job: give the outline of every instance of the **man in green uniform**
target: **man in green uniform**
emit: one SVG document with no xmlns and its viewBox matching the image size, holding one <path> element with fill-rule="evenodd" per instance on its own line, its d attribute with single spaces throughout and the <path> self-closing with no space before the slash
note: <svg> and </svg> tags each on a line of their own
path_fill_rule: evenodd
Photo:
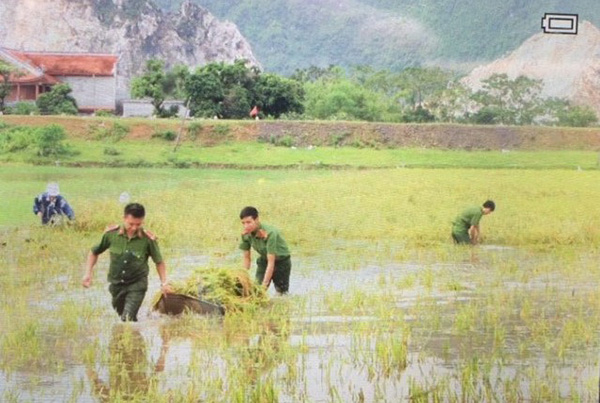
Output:
<svg viewBox="0 0 600 403">
<path fill-rule="evenodd" d="M 249 271 L 251 264 L 251 247 L 259 254 L 257 262 L 256 280 L 267 289 L 273 280 L 276 291 L 281 294 L 287 293 L 289 288 L 289 280 L 291 269 L 291 260 L 289 248 L 278 230 L 270 225 L 262 224 L 259 218 L 259 214 L 256 208 L 249 206 L 241 210 L 240 217 L 244 229 L 239 247 L 243 251 L 243 265 Z"/>
<path fill-rule="evenodd" d="M 112 305 L 123 321 L 137 321 L 137 314 L 147 290 L 149 270 L 148 257 L 153 257 L 161 283 L 161 291 L 165 294 L 173 292 L 167 282 L 166 267 L 158 246 L 156 237 L 142 227 L 145 216 L 145 208 L 139 203 L 129 203 L 124 210 L 123 226 L 116 225 L 107 228 L 99 244 L 93 247 L 88 255 L 85 274 L 82 280 L 82 285 L 87 288 L 91 285 L 93 270 L 99 255 L 108 249 L 110 253 L 110 263 L 108 277 L 110 283 L 109 290 L 112 296 Z"/>
<path fill-rule="evenodd" d="M 482 207 L 476 206 L 468 208 L 458 215 L 453 222 L 452 233 L 452 237 L 455 243 L 460 244 L 478 244 L 480 232 L 479 229 L 479 223 L 482 216 L 492 213 L 495 209 L 495 204 L 492 200 L 487 200 Z"/>
</svg>

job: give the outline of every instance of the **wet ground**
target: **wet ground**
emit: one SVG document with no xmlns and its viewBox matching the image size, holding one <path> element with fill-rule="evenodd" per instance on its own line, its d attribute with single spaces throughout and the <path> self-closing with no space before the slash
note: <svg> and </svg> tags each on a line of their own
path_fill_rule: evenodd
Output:
<svg viewBox="0 0 600 403">
<path fill-rule="evenodd" d="M 565 270 L 539 269 L 548 266 L 554 258 L 493 245 L 480 248 L 475 257 L 468 251 L 459 260 L 429 264 L 364 261 L 335 268 L 331 262 L 340 261 L 345 251 L 295 259 L 289 296 L 273 296 L 269 313 L 251 318 L 252 326 L 242 330 L 224 319 L 192 317 L 168 318 L 149 311 L 148 300 L 157 288 L 150 289 L 137 324 L 120 325 L 111 311 L 105 285 L 70 295 L 47 292 L 45 297 L 30 304 L 41 316 L 65 304 L 87 304 L 105 320 L 105 325 L 80 344 L 94 347 L 80 351 L 62 351 L 60 340 L 70 335 L 49 330 L 43 337 L 56 343 L 56 365 L 39 368 L 0 368 L 0 396 L 2 401 L 98 401 L 114 399 L 116 389 L 135 386 L 134 396 L 171 396 L 176 402 L 188 393 L 194 401 L 221 401 L 238 384 L 246 400 L 253 400 L 253 392 L 282 402 L 371 401 L 441 400 L 492 401 L 596 400 L 598 379 L 598 276 L 565 276 Z M 187 254 L 173 260 L 173 278 L 184 278 L 188 269 L 211 264 L 213 257 Z M 571 314 L 575 324 L 571 336 L 557 339 L 553 335 L 567 333 L 571 322 L 562 320 Z M 60 286 L 66 279 L 59 277 L 45 285 L 46 291 Z M 574 262 L 574 270 L 581 264 L 593 265 L 589 258 L 582 257 Z M 235 255 L 220 257 L 227 265 L 235 260 Z M 115 348 L 126 339 L 129 347 Z M 115 367 L 125 376 L 115 376 Z M 582 341 L 591 332 L 593 339 Z M 271 315 L 278 310 L 284 314 Z"/>
</svg>

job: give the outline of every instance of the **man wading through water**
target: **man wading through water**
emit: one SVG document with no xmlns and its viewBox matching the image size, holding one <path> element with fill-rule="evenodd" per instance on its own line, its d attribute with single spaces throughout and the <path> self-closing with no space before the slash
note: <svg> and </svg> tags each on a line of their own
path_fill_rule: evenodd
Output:
<svg viewBox="0 0 600 403">
<path fill-rule="evenodd" d="M 245 269 L 249 270 L 251 265 L 251 247 L 259 254 L 257 262 L 256 281 L 261 283 L 267 290 L 272 280 L 273 281 L 276 291 L 281 294 L 287 293 L 289 288 L 289 280 L 291 269 L 291 260 L 289 248 L 278 230 L 270 225 L 262 224 L 258 216 L 259 214 L 256 208 L 249 206 L 242 209 L 240 216 L 241 222 L 244 228 L 239 247 L 243 251 L 243 265 Z"/>
<path fill-rule="evenodd" d="M 148 256 L 153 258 L 161 283 L 161 290 L 164 294 L 173 293 L 167 282 L 166 267 L 160 252 L 156 237 L 150 232 L 142 228 L 145 216 L 145 208 L 139 203 L 129 203 L 124 210 L 123 226 L 116 225 L 107 228 L 99 244 L 93 247 L 88 255 L 85 274 L 82 280 L 82 285 L 87 288 L 92 284 L 93 269 L 100 254 L 109 248 L 110 254 L 110 263 L 108 277 L 110 283 L 109 290 L 112 296 L 112 305 L 119 315 L 122 321 L 137 321 L 137 314 L 142 303 L 148 287 L 148 277 L 149 273 Z"/>
<path fill-rule="evenodd" d="M 471 244 L 476 245 L 479 241 L 480 232 L 479 229 L 479 223 L 483 215 L 491 214 L 495 209 L 495 204 L 492 200 L 487 200 L 482 207 L 476 206 L 467 209 L 457 216 L 453 222 L 452 233 L 452 237 L 455 243 L 460 244 Z"/>
</svg>

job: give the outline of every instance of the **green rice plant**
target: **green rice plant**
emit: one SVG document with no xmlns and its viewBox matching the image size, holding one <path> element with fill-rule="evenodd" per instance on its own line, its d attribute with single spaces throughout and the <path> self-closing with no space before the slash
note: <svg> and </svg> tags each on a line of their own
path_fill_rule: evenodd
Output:
<svg viewBox="0 0 600 403">
<path fill-rule="evenodd" d="M 408 348 L 410 333 L 406 330 L 401 331 L 403 332 L 383 335 L 378 335 L 375 344 L 375 354 L 377 362 L 382 371 L 385 376 L 401 373 L 408 366 Z"/>
</svg>

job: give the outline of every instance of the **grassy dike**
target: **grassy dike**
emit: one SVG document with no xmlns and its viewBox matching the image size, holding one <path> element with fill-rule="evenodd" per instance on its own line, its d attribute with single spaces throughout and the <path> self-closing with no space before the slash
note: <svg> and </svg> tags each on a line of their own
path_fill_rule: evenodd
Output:
<svg viewBox="0 0 600 403">
<path fill-rule="evenodd" d="M 53 123 L 64 126 L 74 155 L 48 158 L 40 158 L 30 151 L 0 154 L 0 162 L 85 167 L 146 167 L 267 169 L 294 168 L 302 169 L 395 168 L 478 168 L 501 169 L 527 168 L 536 169 L 597 169 L 599 161 L 600 135 L 598 129 L 570 129 L 527 127 L 509 127 L 505 128 L 449 125 L 387 125 L 347 122 L 339 123 L 313 122 L 193 121 L 185 124 L 180 148 L 175 153 L 173 137 L 179 132 L 180 122 L 175 120 L 159 120 L 57 117 L 24 117 L 4 116 L 1 121 L 13 125 L 41 126 Z"/>
</svg>

